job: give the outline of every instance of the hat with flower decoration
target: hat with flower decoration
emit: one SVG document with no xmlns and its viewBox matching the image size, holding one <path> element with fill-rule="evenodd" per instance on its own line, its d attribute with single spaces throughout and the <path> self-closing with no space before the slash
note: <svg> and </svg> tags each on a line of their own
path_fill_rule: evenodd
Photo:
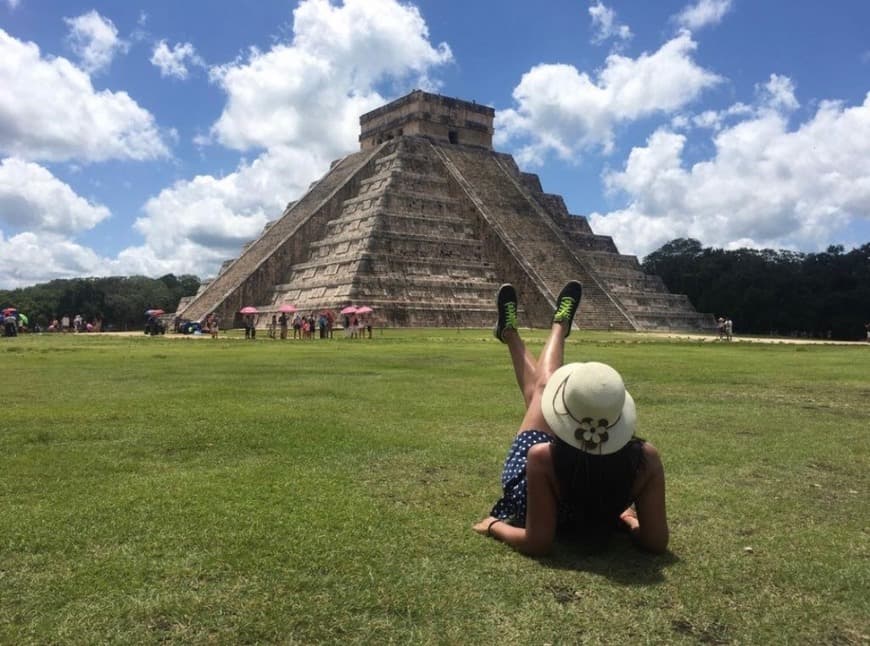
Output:
<svg viewBox="0 0 870 646">
<path fill-rule="evenodd" d="M 634 434 L 636 423 L 636 410 L 633 398 L 627 391 L 619 373 L 608 365 L 596 362 L 566 364 L 553 373 L 545 387 L 542 399 L 542 408 L 545 419 L 555 434 L 565 442 L 589 454 L 604 455 L 614 453 L 626 445 Z"/>
</svg>

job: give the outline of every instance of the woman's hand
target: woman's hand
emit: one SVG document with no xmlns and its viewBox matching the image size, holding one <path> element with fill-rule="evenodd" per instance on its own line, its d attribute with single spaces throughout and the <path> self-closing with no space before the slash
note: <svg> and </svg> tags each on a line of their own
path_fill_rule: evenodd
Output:
<svg viewBox="0 0 870 646">
<path fill-rule="evenodd" d="M 639 522 L 634 507 L 629 507 L 620 514 L 620 520 L 624 526 L 628 531 L 632 531 L 639 527 Z"/>
<path fill-rule="evenodd" d="M 483 535 L 489 535 L 489 529 L 492 523 L 498 520 L 496 517 L 489 516 L 482 520 L 473 526 L 473 530 L 477 533 Z"/>
</svg>

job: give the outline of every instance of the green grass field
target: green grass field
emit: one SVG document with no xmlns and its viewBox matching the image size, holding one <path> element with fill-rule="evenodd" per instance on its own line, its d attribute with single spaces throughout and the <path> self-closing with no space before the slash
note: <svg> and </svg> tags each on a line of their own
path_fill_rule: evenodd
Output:
<svg viewBox="0 0 870 646">
<path fill-rule="evenodd" d="M 470 530 L 499 496 L 500 467 L 523 412 L 505 348 L 482 330 L 377 331 L 374 340 L 293 342 L 71 335 L 0 339 L 3 381 L 0 444 L 0 644 L 288 643 L 541 644 L 867 644 L 870 639 L 870 435 L 870 347 L 698 343 L 575 331 L 568 340 L 566 360 L 604 360 L 621 371 L 638 405 L 641 434 L 659 447 L 667 470 L 671 553 L 655 557 L 636 552 L 621 535 L 604 548 L 560 543 L 551 557 L 533 560 Z M 534 352 L 541 348 L 542 332 L 525 333 Z"/>
</svg>

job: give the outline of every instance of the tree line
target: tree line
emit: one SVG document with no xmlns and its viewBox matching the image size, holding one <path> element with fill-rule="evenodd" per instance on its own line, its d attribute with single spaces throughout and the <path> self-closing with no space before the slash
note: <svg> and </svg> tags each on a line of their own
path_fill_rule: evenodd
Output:
<svg viewBox="0 0 870 646">
<path fill-rule="evenodd" d="M 173 313 L 181 297 L 195 294 L 201 284 L 197 276 L 168 274 L 156 279 L 141 276 L 59 279 L 38 285 L 10 290 L 0 290 L 0 308 L 13 307 L 28 315 L 32 327 L 36 322 L 44 329 L 55 319 L 59 320 L 65 315 L 71 319 L 79 313 L 88 322 L 99 318 L 103 323 L 103 329 L 125 330 L 142 328 L 145 321 L 145 310 L 158 308 Z"/>
<path fill-rule="evenodd" d="M 865 324 L 870 322 L 870 243 L 845 253 L 843 246 L 831 246 L 823 253 L 810 253 L 765 249 L 748 249 L 726 250 L 702 246 L 698 240 L 678 237 L 644 258 L 642 265 L 644 272 L 660 276 L 671 292 L 686 294 L 697 310 L 731 318 L 737 332 L 854 340 L 866 338 Z"/>
<path fill-rule="evenodd" d="M 866 338 L 865 324 L 870 322 L 870 243 L 846 252 L 842 246 L 832 246 L 822 253 L 803 253 L 784 250 L 750 249 L 726 250 L 702 246 L 697 239 L 678 238 L 667 243 L 643 259 L 643 271 L 660 276 L 671 292 L 687 294 L 696 310 L 732 318 L 737 333 L 811 336 L 820 338 L 851 339 Z M 197 276 L 168 274 L 156 279 L 142 276 L 64 279 L 13 290 L 0 290 L 0 308 L 16 307 L 43 327 L 65 315 L 71 318 L 80 313 L 88 322 L 99 317 L 105 326 L 120 330 L 142 328 L 145 309 L 158 308 L 173 312 L 182 297 L 195 294 L 201 284 Z"/>
</svg>

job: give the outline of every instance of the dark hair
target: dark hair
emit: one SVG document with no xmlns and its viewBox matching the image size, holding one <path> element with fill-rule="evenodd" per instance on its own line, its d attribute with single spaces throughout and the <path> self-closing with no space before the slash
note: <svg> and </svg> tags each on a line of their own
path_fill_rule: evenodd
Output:
<svg viewBox="0 0 870 646">
<path fill-rule="evenodd" d="M 607 455 L 595 455 L 584 452 L 556 438 L 554 442 L 554 467 L 560 490 L 560 523 L 562 530 L 585 531 L 615 526 L 619 516 L 631 503 L 631 490 L 638 467 L 643 463 L 643 439 L 633 437 L 620 451 Z"/>
</svg>

